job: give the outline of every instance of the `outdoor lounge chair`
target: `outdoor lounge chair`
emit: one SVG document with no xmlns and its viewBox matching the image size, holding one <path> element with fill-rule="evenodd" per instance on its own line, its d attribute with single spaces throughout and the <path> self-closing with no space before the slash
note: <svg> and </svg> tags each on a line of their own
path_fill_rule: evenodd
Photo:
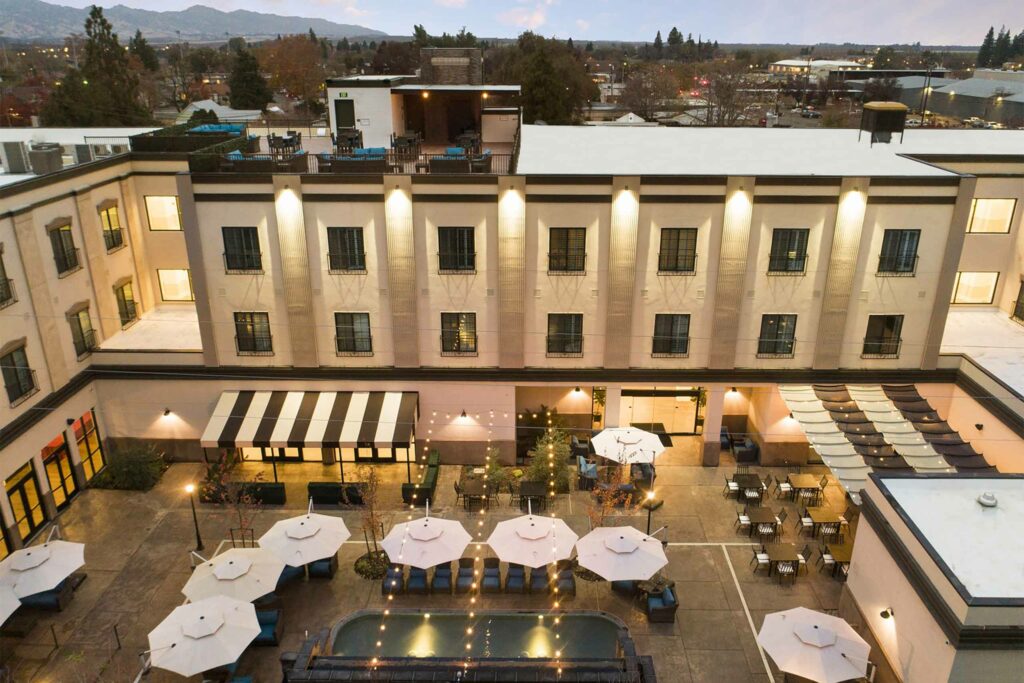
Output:
<svg viewBox="0 0 1024 683">
<path fill-rule="evenodd" d="M 575 577 L 573 572 L 572 561 L 568 560 L 560 560 L 557 564 L 557 570 L 555 582 L 555 587 L 557 592 L 563 599 L 569 597 L 575 597 L 576 593 L 576 586 Z"/>
<path fill-rule="evenodd" d="M 431 592 L 436 593 L 446 593 L 450 594 L 452 591 L 452 568 L 450 563 L 436 566 L 434 572 L 431 583 Z"/>
<path fill-rule="evenodd" d="M 428 592 L 428 577 L 425 569 L 415 567 L 411 567 L 406 582 L 406 594 L 417 594 L 426 595 Z"/>
<path fill-rule="evenodd" d="M 405 588 L 404 573 L 404 569 L 402 565 L 392 564 L 389 567 L 381 583 L 381 594 L 383 595 L 403 593 Z"/>
<path fill-rule="evenodd" d="M 500 593 L 502 589 L 501 585 L 500 566 L 500 562 L 498 558 L 485 558 L 483 576 L 481 582 L 481 593 Z"/>
<path fill-rule="evenodd" d="M 611 586 L 612 590 L 623 595 L 632 596 L 636 594 L 637 588 L 637 582 L 633 580 L 624 580 L 620 581 L 612 581 Z"/>
<path fill-rule="evenodd" d="M 338 568 L 338 557 L 336 553 L 330 557 L 314 561 L 308 564 L 308 576 L 311 578 L 321 578 L 332 579 Z"/>
<path fill-rule="evenodd" d="M 281 589 L 285 586 L 293 582 L 304 578 L 306 573 L 306 566 L 294 567 L 286 565 L 279 578 L 275 588 L 275 592 Z"/>
<path fill-rule="evenodd" d="M 474 558 L 460 558 L 458 573 L 456 578 L 455 591 L 460 594 L 468 593 L 473 589 L 474 577 Z"/>
<path fill-rule="evenodd" d="M 598 472 L 597 464 L 587 462 L 586 458 L 581 455 L 577 455 L 577 461 L 579 476 L 578 486 L 579 490 L 592 490 L 597 480 Z"/>
<path fill-rule="evenodd" d="M 73 588 L 72 583 L 69 579 L 64 579 L 53 589 L 23 597 L 20 601 L 22 606 L 43 610 L 52 611 L 62 611 L 70 602 L 73 596 Z"/>
<path fill-rule="evenodd" d="M 539 568 L 531 568 L 530 574 L 529 591 L 532 594 L 546 593 L 550 590 L 551 582 L 546 565 Z"/>
<path fill-rule="evenodd" d="M 260 632 L 252 643 L 257 646 L 275 646 L 279 645 L 281 636 L 283 631 L 283 626 L 281 616 L 283 610 L 278 609 L 274 610 L 257 610 L 256 614 L 258 622 L 260 626 Z"/>
<path fill-rule="evenodd" d="M 647 599 L 646 611 L 649 622 L 664 623 L 670 623 L 674 622 L 676 610 L 677 612 L 679 605 L 674 592 L 674 586 L 670 585 L 664 589 L 661 593 L 649 595 Z"/>
<path fill-rule="evenodd" d="M 506 593 L 515 593 L 524 594 L 526 591 L 526 575 L 523 565 L 510 563 L 507 570 L 504 591 Z"/>
</svg>

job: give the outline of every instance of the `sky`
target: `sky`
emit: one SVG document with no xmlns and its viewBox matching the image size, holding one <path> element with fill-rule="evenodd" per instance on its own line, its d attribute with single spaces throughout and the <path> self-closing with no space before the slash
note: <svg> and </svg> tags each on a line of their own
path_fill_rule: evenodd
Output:
<svg viewBox="0 0 1024 683">
<path fill-rule="evenodd" d="M 1024 0 L 860 0 L 856 2 L 814 2 L 790 0 L 309 0 L 302 2 L 275 0 L 99 0 L 102 6 L 121 4 L 144 9 L 163 10 L 183 9 L 197 3 L 227 11 L 242 9 L 286 15 L 316 16 L 343 23 L 353 23 L 397 35 L 410 35 L 413 24 L 423 24 L 430 33 L 454 32 L 463 26 L 480 37 L 513 37 L 528 29 L 549 36 L 578 39 L 650 41 L 660 29 L 664 38 L 673 25 L 681 31 L 729 43 L 870 43 L 979 44 L 989 26 L 1007 25 L 1014 33 L 1024 29 Z M 49 0 L 63 5 L 89 6 L 93 0 Z"/>
</svg>

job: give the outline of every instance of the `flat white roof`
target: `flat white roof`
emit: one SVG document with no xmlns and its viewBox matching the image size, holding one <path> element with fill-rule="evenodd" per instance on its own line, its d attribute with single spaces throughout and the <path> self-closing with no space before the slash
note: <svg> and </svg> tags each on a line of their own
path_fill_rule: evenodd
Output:
<svg viewBox="0 0 1024 683">
<path fill-rule="evenodd" d="M 154 127 L 97 127 L 93 128 L 21 127 L 14 128 L 0 128 L 0 142 L 47 142 L 65 145 L 84 144 L 87 138 L 95 144 L 105 144 L 109 138 L 123 139 L 138 134 L 149 132 L 158 128 Z"/>
<path fill-rule="evenodd" d="M 447 91 L 464 92 L 468 91 L 491 92 L 520 92 L 522 86 L 516 85 L 475 85 L 467 84 L 463 85 L 455 84 L 407 84 L 393 87 L 391 92 L 400 91 Z"/>
<path fill-rule="evenodd" d="M 1005 312 L 993 307 L 963 309 L 953 306 L 948 314 L 941 345 L 941 353 L 963 353 L 1018 392 L 1024 395 L 1024 326 L 1013 322 Z"/>
<path fill-rule="evenodd" d="M 892 143 L 869 145 L 867 133 L 858 141 L 857 129 L 654 127 L 563 126 L 523 125 L 521 133 L 521 146 L 517 172 L 521 174 L 590 175 L 699 175 L 950 176 L 951 172 L 901 156 L 912 153 L 953 153 L 1008 154 L 1024 148 L 1024 131 L 991 131 L 983 130 L 937 131 L 908 130 L 901 145 L 897 135 Z"/>
<path fill-rule="evenodd" d="M 1024 478 L 923 477 L 919 478 L 882 478 L 882 482 L 934 551 L 974 598 L 1024 598 Z M 984 508 L 976 500 L 983 492 L 992 492 L 999 503 L 996 508 Z"/>
</svg>

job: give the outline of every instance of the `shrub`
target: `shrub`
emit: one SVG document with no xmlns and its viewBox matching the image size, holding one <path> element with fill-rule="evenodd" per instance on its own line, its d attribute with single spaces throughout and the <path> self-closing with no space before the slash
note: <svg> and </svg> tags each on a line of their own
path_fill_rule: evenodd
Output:
<svg viewBox="0 0 1024 683">
<path fill-rule="evenodd" d="M 529 481 L 540 481 L 547 482 L 553 478 L 557 492 L 564 493 L 570 491 L 570 470 L 568 459 L 570 453 L 569 436 L 564 430 L 551 427 L 550 431 L 546 431 L 537 438 L 534 448 L 529 451 L 530 460 L 523 478 Z"/>
<path fill-rule="evenodd" d="M 133 446 L 112 452 L 106 466 L 91 480 L 90 485 L 96 488 L 145 491 L 151 489 L 158 481 L 168 466 L 164 458 L 164 453 L 158 450 L 153 444 L 146 446 Z"/>
</svg>

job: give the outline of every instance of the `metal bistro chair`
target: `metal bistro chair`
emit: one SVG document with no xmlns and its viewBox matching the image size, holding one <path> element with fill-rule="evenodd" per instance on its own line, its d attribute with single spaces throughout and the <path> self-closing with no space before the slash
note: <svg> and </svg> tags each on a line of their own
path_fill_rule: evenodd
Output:
<svg viewBox="0 0 1024 683">
<path fill-rule="evenodd" d="M 740 490 L 738 484 L 727 476 L 724 477 L 725 483 L 722 493 L 723 497 L 734 497 L 738 495 Z"/>
<path fill-rule="evenodd" d="M 809 516 L 806 508 L 805 507 L 798 517 L 794 526 L 799 529 L 799 533 L 801 534 L 805 532 L 813 532 L 814 528 L 814 524 L 813 519 Z"/>
<path fill-rule="evenodd" d="M 761 549 L 760 551 L 756 548 L 752 550 L 753 556 L 751 561 L 751 565 L 755 574 L 759 569 L 763 568 L 770 571 L 770 558 L 768 554 Z"/>
<path fill-rule="evenodd" d="M 521 505 L 521 500 L 522 502 L 519 486 L 513 482 L 509 482 L 509 507 Z"/>
<path fill-rule="evenodd" d="M 816 561 L 819 571 L 827 568 L 830 572 L 834 572 L 835 565 L 836 565 L 834 557 L 831 554 L 827 553 L 824 545 L 819 545 L 819 556 L 817 561 Z"/>
<path fill-rule="evenodd" d="M 734 525 L 738 531 L 743 531 L 745 530 L 749 532 L 751 523 L 747 511 L 746 506 L 742 510 L 737 507 L 737 516 Z"/>
<path fill-rule="evenodd" d="M 759 487 L 760 488 L 748 488 L 744 490 L 743 495 L 746 501 L 759 506 L 762 503 L 763 489 Z"/>
<path fill-rule="evenodd" d="M 776 564 L 775 571 L 780 583 L 787 577 L 795 583 L 798 564 L 798 562 L 792 561 L 782 561 L 777 563 Z"/>
<path fill-rule="evenodd" d="M 453 484 L 456 496 L 455 504 L 458 505 L 461 498 L 463 498 L 463 494 L 461 486 L 458 480 L 454 480 Z"/>
<path fill-rule="evenodd" d="M 802 550 L 798 555 L 799 568 L 802 568 L 806 573 L 808 570 L 807 561 L 812 557 L 812 548 L 810 544 L 806 544 Z"/>
<path fill-rule="evenodd" d="M 793 488 L 787 481 L 781 480 L 777 477 L 775 477 L 776 491 L 777 498 L 783 498 L 790 499 L 793 495 Z"/>
</svg>

